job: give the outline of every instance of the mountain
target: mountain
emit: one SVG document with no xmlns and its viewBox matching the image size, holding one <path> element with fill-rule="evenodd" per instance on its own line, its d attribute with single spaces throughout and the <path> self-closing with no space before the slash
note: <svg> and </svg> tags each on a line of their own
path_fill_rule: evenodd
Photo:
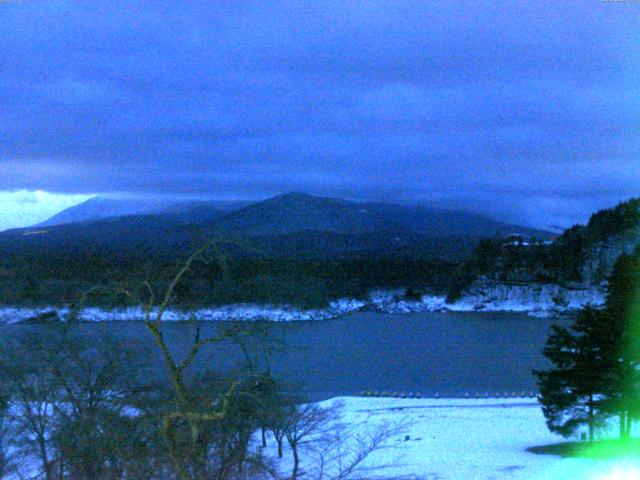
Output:
<svg viewBox="0 0 640 480">
<path fill-rule="evenodd" d="M 528 237 L 545 238 L 551 238 L 555 235 L 548 231 L 499 222 L 484 216 L 456 210 L 436 209 L 420 206 L 406 206 L 382 203 L 367 203 L 362 206 L 369 212 L 383 219 L 387 223 L 394 223 L 400 227 L 435 238 L 444 237 L 472 237 L 476 238 L 495 237 L 503 237 L 511 235 L 522 235 Z"/>
<path fill-rule="evenodd" d="M 235 201 L 213 200 L 193 200 L 174 203 L 159 211 L 160 214 L 166 213 L 171 214 L 192 214 L 196 217 L 198 217 L 198 212 L 203 212 L 208 210 L 212 210 L 220 212 L 230 212 L 242 208 L 251 203 L 246 201 Z"/>
<path fill-rule="evenodd" d="M 247 236 L 289 234 L 302 231 L 316 231 L 340 233 L 359 233 L 387 228 L 382 219 L 367 212 L 356 204 L 341 199 L 319 197 L 298 193 L 289 193 L 263 201 L 254 203 L 220 218 L 215 225 L 218 230 Z"/>
<path fill-rule="evenodd" d="M 77 223 L 90 222 L 128 216 L 166 215 L 172 217 L 181 223 L 189 223 L 202 224 L 211 222 L 225 212 L 229 212 L 245 206 L 247 202 L 225 201 L 181 201 L 174 199 L 153 199 L 135 198 L 117 199 L 101 197 L 94 197 L 86 201 L 62 211 L 45 221 L 34 226 L 35 228 Z"/>
<path fill-rule="evenodd" d="M 43 226 L 0 232 L 0 303 L 18 304 L 28 301 L 36 303 L 65 303 L 76 300 L 79 292 L 94 285 L 152 277 L 160 286 L 174 271 L 176 263 L 212 238 L 217 238 L 229 261 L 231 285 L 218 282 L 221 273 L 215 262 L 199 264 L 180 294 L 190 302 L 242 302 L 263 301 L 322 306 L 332 299 L 365 295 L 369 289 L 406 286 L 444 291 L 458 263 L 469 257 L 482 237 L 500 238 L 515 233 L 549 239 L 550 233 L 507 224 L 469 213 L 371 202 L 357 202 L 292 193 L 247 205 L 221 205 L 215 202 L 186 202 L 163 206 L 106 202 L 97 200 L 62 213 Z M 152 209 L 154 213 L 126 215 L 144 208 Z"/>
<path fill-rule="evenodd" d="M 326 198 L 297 193 L 290 193 L 241 207 L 226 205 L 227 210 L 219 209 L 219 202 L 187 202 L 167 206 L 156 202 L 146 203 L 95 198 L 61 213 L 48 221 L 33 228 L 11 230 L 0 234 L 0 248 L 7 252 L 30 252 L 35 256 L 40 248 L 51 251 L 84 252 L 122 256 L 129 252 L 163 255 L 181 254 L 208 238 L 242 239 L 252 247 L 236 253 L 243 255 L 253 252 L 274 257 L 298 256 L 308 258 L 333 258 L 353 256 L 399 255 L 457 260 L 469 255 L 477 242 L 484 237 L 500 238 L 512 234 L 550 238 L 548 232 L 501 223 L 482 216 L 461 212 L 371 202 L 359 203 L 336 198 Z M 154 213 L 130 215 L 126 213 L 145 209 Z"/>
<path fill-rule="evenodd" d="M 175 201 L 154 199 L 118 199 L 101 197 L 97 196 L 89 199 L 79 204 L 62 211 L 41 223 L 34 226 L 37 227 L 48 227 L 58 225 L 100 220 L 108 218 L 117 217 L 128 215 L 145 215 L 160 212 L 176 202 Z"/>
<path fill-rule="evenodd" d="M 163 210 L 156 215 L 161 218 L 171 219 L 176 222 L 186 225 L 208 225 L 226 214 L 229 208 L 225 206 L 221 208 L 217 202 L 189 202 L 187 203 L 173 205 Z"/>
<path fill-rule="evenodd" d="M 221 205 L 215 202 L 187 202 L 172 204 L 150 214 L 98 217 L 106 212 L 122 214 L 132 205 L 109 209 L 114 203 L 89 202 L 89 206 L 61 213 L 57 221 L 81 219 L 77 222 L 0 232 L 0 303 L 72 301 L 83 288 L 125 279 L 145 279 L 151 272 L 160 284 L 168 278 L 178 261 L 211 238 L 218 238 L 230 261 L 230 283 L 219 282 L 221 272 L 214 263 L 199 265 L 180 295 L 190 302 L 246 302 L 259 301 L 321 306 L 333 299 L 363 295 L 370 289 L 403 287 L 449 293 L 449 298 L 478 308 L 521 309 L 526 304 L 541 308 L 574 308 L 587 302 L 598 304 L 603 294 L 603 284 L 619 255 L 640 250 L 640 199 L 633 199 L 594 214 L 586 225 L 575 225 L 557 237 L 547 232 L 508 224 L 470 213 L 374 202 L 359 202 L 292 193 L 245 205 Z"/>
<path fill-rule="evenodd" d="M 393 232 L 400 234 L 422 235 L 431 238 L 457 237 L 468 236 L 476 238 L 502 236 L 518 233 L 524 235 L 545 238 L 552 236 L 550 232 L 517 226 L 495 221 L 483 216 L 457 211 L 434 209 L 418 206 L 406 206 L 393 204 L 366 202 L 354 202 L 341 199 L 320 197 L 299 193 L 290 193 L 252 204 L 222 217 L 216 221 L 214 226 L 220 231 L 250 236 L 263 235 L 279 235 L 305 231 L 318 231 L 342 234 L 356 234 L 379 231 Z"/>
</svg>

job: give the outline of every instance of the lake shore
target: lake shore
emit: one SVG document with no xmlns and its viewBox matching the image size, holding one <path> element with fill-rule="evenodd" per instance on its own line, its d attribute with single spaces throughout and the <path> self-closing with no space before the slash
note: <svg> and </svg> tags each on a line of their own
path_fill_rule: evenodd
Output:
<svg viewBox="0 0 640 480">
<path fill-rule="evenodd" d="M 278 305 L 246 303 L 196 308 L 192 310 L 173 308 L 164 312 L 163 321 L 187 321 L 193 319 L 204 321 L 262 321 L 285 322 L 335 319 L 364 311 L 393 314 L 429 312 L 514 312 L 525 313 L 532 317 L 550 317 L 581 309 L 585 304 L 600 305 L 604 297 L 596 291 L 580 291 L 576 294 L 567 293 L 558 288 L 552 289 L 547 286 L 511 287 L 504 287 L 487 290 L 476 290 L 449 304 L 445 296 L 435 295 L 424 295 L 409 299 L 404 289 L 372 291 L 366 299 L 351 299 L 345 298 L 332 301 L 326 308 L 304 309 L 289 305 Z M 0 323 L 16 323 L 28 321 L 63 319 L 69 315 L 71 309 L 66 306 L 0 306 Z M 116 321 L 143 320 L 145 312 L 138 307 L 108 309 L 92 306 L 80 310 L 79 319 L 83 321 Z"/>
</svg>

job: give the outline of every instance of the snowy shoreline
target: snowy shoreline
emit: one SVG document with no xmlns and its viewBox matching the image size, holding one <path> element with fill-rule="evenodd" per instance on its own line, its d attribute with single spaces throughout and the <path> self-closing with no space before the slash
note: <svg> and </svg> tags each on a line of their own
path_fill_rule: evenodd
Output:
<svg viewBox="0 0 640 480">
<path fill-rule="evenodd" d="M 512 287 L 479 292 L 473 290 L 454 303 L 447 303 L 444 296 L 424 295 L 418 300 L 407 300 L 403 289 L 371 291 L 368 299 L 341 299 L 331 302 L 328 307 L 320 309 L 301 309 L 286 305 L 281 306 L 252 304 L 248 303 L 198 309 L 193 311 L 167 310 L 163 318 L 167 321 L 186 321 L 194 318 L 203 321 L 269 321 L 280 322 L 325 320 L 339 318 L 356 312 L 365 311 L 394 314 L 428 312 L 510 312 L 525 313 L 533 317 L 547 317 L 577 310 L 587 304 L 598 306 L 604 302 L 604 295 L 598 290 L 584 290 L 564 291 L 559 287 L 550 288 L 544 285 L 536 287 Z M 33 320 L 52 314 L 64 319 L 69 313 L 69 307 L 21 307 L 7 306 L 0 308 L 0 324 L 10 324 Z M 89 306 L 80 313 L 80 321 L 141 321 L 145 313 L 139 308 L 128 308 L 108 310 Z"/>
</svg>

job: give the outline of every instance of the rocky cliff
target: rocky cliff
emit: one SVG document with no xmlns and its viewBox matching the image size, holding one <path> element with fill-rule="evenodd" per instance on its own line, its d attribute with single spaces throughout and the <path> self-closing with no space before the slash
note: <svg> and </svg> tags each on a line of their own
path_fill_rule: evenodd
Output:
<svg viewBox="0 0 640 480">
<path fill-rule="evenodd" d="M 475 281 L 465 290 L 460 298 L 449 306 L 451 310 L 506 311 L 549 312 L 553 311 L 560 312 L 579 309 L 588 304 L 598 307 L 604 304 L 605 296 L 605 288 L 601 286 L 562 285 L 550 283 L 540 283 L 522 284 L 506 283 L 484 278 Z"/>
<path fill-rule="evenodd" d="M 640 226 L 636 226 L 621 233 L 595 243 L 587 250 L 581 272 L 582 282 L 585 285 L 599 285 L 606 280 L 611 273 L 616 260 L 623 254 L 632 254 L 640 244 Z"/>
</svg>

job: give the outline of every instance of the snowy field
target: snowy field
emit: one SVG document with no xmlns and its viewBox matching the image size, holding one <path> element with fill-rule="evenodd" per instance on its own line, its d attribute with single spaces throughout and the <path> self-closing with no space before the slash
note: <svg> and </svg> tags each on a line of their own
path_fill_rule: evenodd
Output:
<svg viewBox="0 0 640 480">
<path fill-rule="evenodd" d="M 371 471 L 369 477 L 402 478 L 433 480 L 491 480 L 508 479 L 531 480 L 640 480 L 640 461 L 629 459 L 600 461 L 585 459 L 563 459 L 559 457 L 533 454 L 526 451 L 528 447 L 561 442 L 562 438 L 548 432 L 540 408 L 535 399 L 405 399 L 344 397 L 320 403 L 325 406 L 337 401 L 343 403 L 342 420 L 349 425 L 366 430 L 388 421 L 408 425 L 390 439 L 391 448 L 375 452 L 367 460 L 367 466 L 390 465 L 384 469 Z M 285 450 L 284 458 L 278 462 L 284 472 L 291 465 L 290 452 Z M 268 447 L 269 456 L 275 457 L 273 441 Z"/>
</svg>

